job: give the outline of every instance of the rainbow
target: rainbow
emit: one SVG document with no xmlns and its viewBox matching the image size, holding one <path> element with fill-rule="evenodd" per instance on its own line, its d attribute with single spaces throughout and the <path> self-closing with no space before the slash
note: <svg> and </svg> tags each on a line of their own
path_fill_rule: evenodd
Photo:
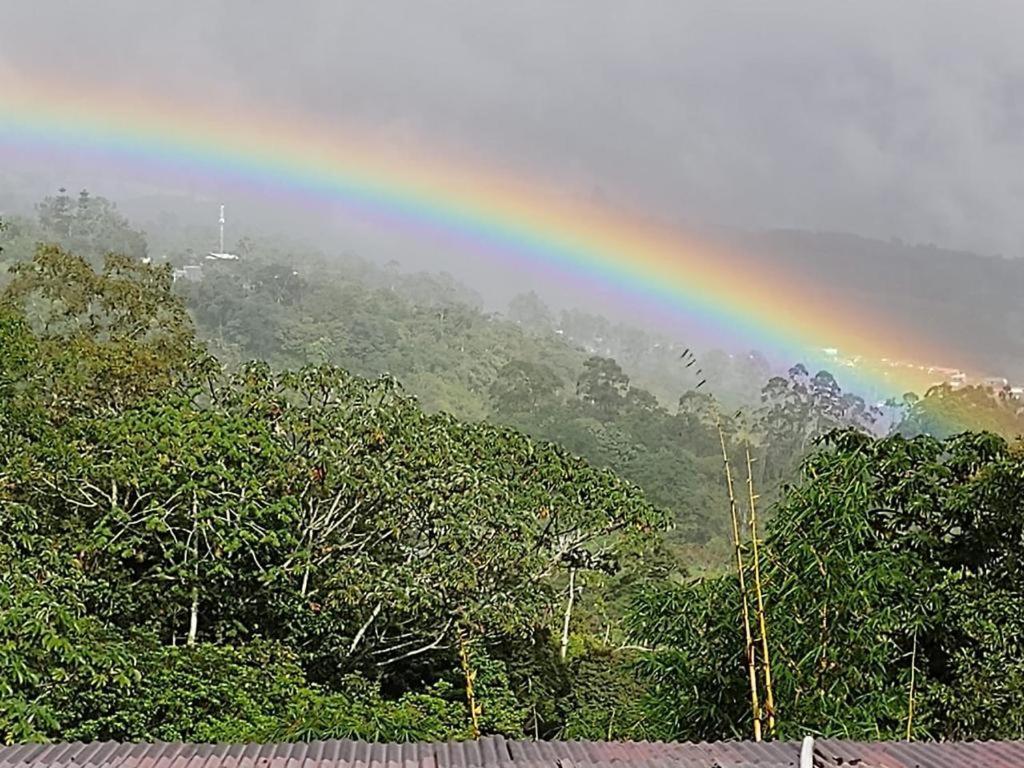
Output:
<svg viewBox="0 0 1024 768">
<path fill-rule="evenodd" d="M 792 360 L 829 346 L 860 357 L 859 377 L 874 389 L 893 392 L 920 388 L 923 376 L 917 367 L 894 368 L 883 360 L 946 362 L 951 354 L 928 339 L 902 332 L 887 318 L 866 315 L 837 295 L 797 274 L 777 271 L 747 255 L 706 243 L 622 211 L 610 210 L 555 194 L 544 184 L 505 173 L 463 167 L 452 161 L 397 151 L 368 137 L 286 117 L 252 111 L 219 114 L 197 105 L 53 79 L 18 79 L 0 75 L 0 155 L 59 150 L 92 152 L 108 159 L 203 175 L 343 205 L 391 226 L 448 237 L 481 254 L 555 272 L 570 281 L 595 283 L 620 293 L 639 306 L 658 310 Z"/>
</svg>

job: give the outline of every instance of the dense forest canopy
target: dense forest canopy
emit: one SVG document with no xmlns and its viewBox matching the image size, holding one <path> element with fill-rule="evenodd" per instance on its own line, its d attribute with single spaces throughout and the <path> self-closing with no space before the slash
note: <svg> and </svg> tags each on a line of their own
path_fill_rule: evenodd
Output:
<svg viewBox="0 0 1024 768">
<path fill-rule="evenodd" d="M 12 533 L 3 546 L 4 636 L 18 647 L 3 657 L 3 726 L 7 740 L 53 735 L 99 738 L 215 737 L 249 737 L 290 723 L 283 713 L 261 712 L 262 721 L 190 727 L 164 721 L 161 713 L 118 709 L 145 704 L 133 687 L 149 685 L 145 663 L 158 667 L 200 654 L 228 684 L 234 668 L 278 659 L 290 707 L 302 705 L 302 697 L 338 694 L 338 708 L 358 706 L 347 694 L 356 674 L 360 700 L 373 701 L 382 687 L 414 697 L 394 706 L 459 707 L 460 695 L 447 696 L 453 675 L 474 679 L 481 665 L 477 697 L 510 698 L 504 664 L 489 647 L 528 658 L 560 605 L 567 571 L 613 575 L 624 563 L 642 571 L 665 517 L 632 486 L 563 452 L 511 431 L 424 413 L 391 379 L 364 380 L 327 365 L 276 374 L 256 363 L 228 376 L 200 349 L 181 301 L 170 294 L 170 272 L 111 256 L 98 274 L 86 262 L 55 247 L 42 247 L 32 262 L 20 265 L 3 298 L 3 421 L 9 439 L 1 469 L 6 530 Z M 489 705 L 479 727 L 504 731 L 524 724 Z M 97 685 L 87 704 L 77 685 Z"/>
<path fill-rule="evenodd" d="M 737 573 L 729 567 L 737 551 L 749 586 L 755 540 L 774 684 L 773 729 L 763 708 L 756 717 L 768 733 L 975 738 L 1024 737 L 1020 559 L 1024 456 L 1011 439 L 1023 431 L 1019 403 L 997 391 L 941 388 L 879 408 L 800 362 L 779 372 L 758 354 L 693 356 L 685 346 L 582 312 L 555 315 L 534 295 L 521 295 L 501 314 L 488 313 L 456 279 L 240 243 L 245 258 L 176 277 L 172 263 L 150 264 L 145 237 L 100 196 L 60 194 L 0 231 L 4 266 L 0 312 L 0 543 L 0 736 L 5 741 L 52 739 L 258 740 L 333 737 L 442 740 L 495 732 L 516 737 L 710 739 L 749 734 L 752 725 Z M 968 418 L 989 432 L 952 434 Z M 763 522 L 758 540 L 751 524 L 754 503 Z M 730 496 L 738 500 L 733 552 Z M 735 483 L 724 481 L 723 451 Z"/>
</svg>

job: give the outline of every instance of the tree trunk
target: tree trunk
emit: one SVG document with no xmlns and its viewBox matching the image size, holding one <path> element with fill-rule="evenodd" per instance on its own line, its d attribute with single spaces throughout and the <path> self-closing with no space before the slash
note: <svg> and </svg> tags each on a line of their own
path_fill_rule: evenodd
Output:
<svg viewBox="0 0 1024 768">
<path fill-rule="evenodd" d="M 194 493 L 193 495 L 192 508 L 193 520 L 190 545 L 192 549 L 193 561 L 194 580 L 191 592 L 191 599 L 189 629 L 186 641 L 186 646 L 193 646 L 196 641 L 198 626 L 198 611 L 199 601 L 198 578 L 199 571 L 197 530 L 198 526 L 198 501 Z M 186 557 L 190 554 L 186 548 Z"/>
<path fill-rule="evenodd" d="M 355 651 L 367 631 L 373 622 L 381 612 L 384 603 L 380 600 L 376 605 L 367 621 L 359 629 L 353 639 L 348 652 L 349 657 Z"/>
<path fill-rule="evenodd" d="M 575 589 L 575 582 L 576 568 L 570 568 L 567 601 L 563 624 L 560 646 L 560 658 L 563 663 L 566 659 L 569 640 L 571 617 L 574 603 Z"/>
<path fill-rule="evenodd" d="M 198 587 L 194 586 L 192 590 L 192 596 L 190 612 L 190 621 L 186 644 L 193 647 L 196 641 L 198 625 L 198 608 L 199 598 Z"/>
<path fill-rule="evenodd" d="M 767 717 L 768 730 L 771 738 L 776 737 L 776 723 L 775 704 L 770 661 L 766 618 L 760 570 L 760 553 L 757 529 L 756 495 L 754 489 L 752 470 L 752 460 L 748 445 L 745 449 L 747 472 L 749 519 L 749 526 L 752 548 L 754 578 L 758 623 L 763 663 L 763 672 L 765 687 L 765 703 L 764 712 Z"/>
<path fill-rule="evenodd" d="M 305 598 L 307 594 L 311 565 L 308 559 L 304 569 L 300 592 L 301 597 Z"/>
<path fill-rule="evenodd" d="M 751 628 L 748 597 L 745 582 L 740 524 L 730 464 L 720 419 L 716 415 L 716 423 L 722 453 L 732 526 L 733 543 L 737 569 L 739 590 L 741 595 L 742 617 L 745 645 L 745 654 L 748 671 L 753 722 L 754 741 L 761 742 L 761 711 L 759 701 L 756 662 L 756 653 Z"/>
</svg>

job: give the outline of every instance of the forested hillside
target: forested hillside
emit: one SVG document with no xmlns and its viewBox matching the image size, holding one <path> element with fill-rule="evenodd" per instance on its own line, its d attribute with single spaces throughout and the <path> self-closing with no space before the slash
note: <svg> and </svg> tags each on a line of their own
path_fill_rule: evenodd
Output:
<svg viewBox="0 0 1024 768">
<path fill-rule="evenodd" d="M 512 426 L 537 438 L 549 440 L 638 484 L 652 501 L 671 511 L 673 524 L 667 540 L 692 564 L 724 563 L 728 527 L 716 422 L 720 420 L 727 439 L 737 436 L 752 443 L 760 491 L 769 502 L 816 437 L 837 426 L 874 427 L 888 422 L 874 406 L 843 390 L 828 373 L 796 367 L 776 372 L 758 351 L 733 356 L 716 350 L 695 356 L 684 339 L 673 340 L 579 311 L 553 312 L 534 293 L 517 296 L 503 313 L 487 313 L 474 293 L 448 274 L 401 272 L 394 263 L 381 268 L 351 255 L 328 256 L 304 246 L 242 238 L 233 248 L 243 257 L 238 262 L 210 262 L 195 248 L 166 253 L 172 263 L 200 265 L 187 279 L 178 279 L 174 289 L 185 298 L 200 337 L 228 368 L 259 359 L 278 370 L 328 362 L 363 377 L 394 376 L 425 410 Z M 84 191 L 75 197 L 62 192 L 39 203 L 35 219 L 15 219 L 2 236 L 8 262 L 30 258 L 36 241 L 55 241 L 98 265 L 107 250 L 124 251 L 139 259 L 147 254 L 146 239 L 104 198 Z M 946 436 L 970 422 L 1012 438 L 1024 430 L 1019 404 L 981 392 L 937 390 L 929 398 L 908 397 L 888 411 L 901 433 Z"/>
<path fill-rule="evenodd" d="M 321 738 L 448 739 L 495 732 L 518 737 L 704 739 L 749 735 L 752 723 L 740 595 L 732 558 L 739 552 L 748 588 L 753 582 L 754 505 L 762 520 L 758 565 L 772 672 L 774 732 L 766 709 L 757 713 L 767 735 L 1024 737 L 1020 559 L 1023 453 L 993 433 L 912 437 L 915 428 L 948 435 L 956 412 L 1012 436 L 1021 426 L 1017 404 L 980 390 L 940 390 L 901 402 L 900 435 L 872 437 L 878 409 L 800 364 L 763 382 L 754 407 L 726 410 L 709 385 L 657 397 L 593 342 L 611 337 L 599 318 L 550 319 L 529 295 L 501 315 L 487 315 L 455 280 L 300 254 L 266 254 L 253 242 L 240 262 L 203 264 L 201 280 L 173 280 L 171 266 L 145 264 L 145 239 L 104 200 L 83 195 L 75 208 L 56 197 L 42 203 L 38 220 L 14 220 L 0 236 L 10 270 L 0 296 L 0 524 L 8 534 L 0 543 L 0 733 L 4 739 L 256 740 Z M 764 369 L 755 355 L 722 366 L 743 375 Z M 673 355 L 681 369 L 705 370 L 685 349 Z M 133 255 L 103 255 L 119 243 L 138 244 Z M 661 350 L 633 363 L 655 371 Z M 731 495 L 723 477 L 723 449 L 730 458 Z"/>
<path fill-rule="evenodd" d="M 7 437 L 0 467 L 5 539 L 0 551 L 3 649 L 0 660 L 0 728 L 5 738 L 251 739 L 333 735 L 444 737 L 562 727 L 574 688 L 563 678 L 564 691 L 537 690 L 557 656 L 548 638 L 566 609 L 564 582 L 592 572 L 597 584 L 625 569 L 637 579 L 650 570 L 665 517 L 634 487 L 559 450 L 511 431 L 424 413 L 391 379 L 365 380 L 328 365 L 278 373 L 254 363 L 229 376 L 201 350 L 182 302 L 170 294 L 170 272 L 112 256 L 101 272 L 55 247 L 43 247 L 31 263 L 21 264 L 3 296 L 0 414 Z M 611 641 L 622 632 L 596 609 L 589 611 L 595 632 Z M 481 710 L 467 719 L 468 704 Z"/>
<path fill-rule="evenodd" d="M 229 369 L 251 360 L 263 360 L 276 370 L 328 363 L 364 377 L 395 376 L 425 410 L 515 427 L 538 439 L 549 440 L 641 486 L 650 500 L 673 513 L 668 541 L 691 564 L 716 565 L 725 561 L 727 522 L 716 421 L 720 420 L 727 439 L 738 436 L 756 443 L 759 482 L 767 499 L 791 472 L 813 438 L 838 425 L 869 426 L 876 417 L 857 397 L 843 392 L 826 372 L 814 377 L 799 367 L 787 377 L 772 379 L 769 363 L 757 353 L 732 357 L 720 352 L 695 358 L 686 345 L 575 310 L 556 315 L 533 294 L 518 296 L 503 314 L 485 313 L 474 293 L 447 274 L 401 273 L 394 265 L 379 267 L 353 256 L 326 256 L 309 250 L 244 239 L 234 248 L 243 256 L 239 262 L 211 262 L 188 250 L 170 254 L 172 262 L 200 264 L 199 279 L 178 279 L 174 290 L 185 298 L 200 337 Z M 146 238 L 126 221 L 108 200 L 84 192 L 75 199 L 62 193 L 40 202 L 36 220 L 15 219 L 4 236 L 9 261 L 29 259 L 35 240 L 56 241 L 98 265 L 104 252 L 131 241 L 135 258 L 146 254 Z"/>
<path fill-rule="evenodd" d="M 974 365 L 992 374 L 1017 380 L 1024 378 L 1024 315 L 1019 298 L 1024 294 L 1024 262 L 1019 258 L 994 257 L 944 249 L 933 244 L 913 245 L 896 240 L 887 242 L 840 233 L 817 233 L 786 230 L 737 236 L 738 245 L 777 265 L 780 270 L 805 276 L 809 283 L 835 287 L 861 307 L 863 313 L 891 318 L 899 327 L 943 339 L 951 349 L 971 350 Z M 948 366 L 952 361 L 936 360 L 931 364 Z"/>
</svg>

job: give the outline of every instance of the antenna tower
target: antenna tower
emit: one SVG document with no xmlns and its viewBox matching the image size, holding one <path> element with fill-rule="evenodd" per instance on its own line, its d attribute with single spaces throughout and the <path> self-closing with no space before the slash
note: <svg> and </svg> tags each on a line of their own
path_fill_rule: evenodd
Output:
<svg viewBox="0 0 1024 768">
<path fill-rule="evenodd" d="M 219 225 L 219 249 L 218 253 L 223 254 L 224 252 L 224 236 L 225 214 L 225 207 L 222 203 L 220 206 Z"/>
</svg>

